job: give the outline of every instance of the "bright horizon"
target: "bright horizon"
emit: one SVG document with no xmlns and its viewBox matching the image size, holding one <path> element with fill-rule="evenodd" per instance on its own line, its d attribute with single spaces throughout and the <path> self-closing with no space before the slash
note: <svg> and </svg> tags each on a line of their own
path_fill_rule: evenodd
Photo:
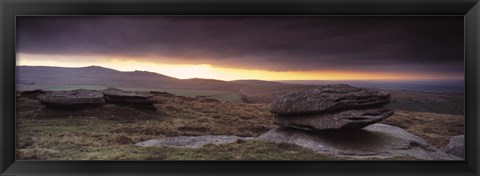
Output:
<svg viewBox="0 0 480 176">
<path fill-rule="evenodd" d="M 333 70 L 321 70 L 299 71 L 272 71 L 266 70 L 238 68 L 215 66 L 211 64 L 161 64 L 157 63 L 124 59 L 106 58 L 98 59 L 100 56 L 49 55 L 27 54 L 17 54 L 17 65 L 22 66 L 42 66 L 65 67 L 73 68 L 90 66 L 94 65 L 121 71 L 135 71 L 135 70 L 152 72 L 176 78 L 183 79 L 199 78 L 208 79 L 214 79 L 227 81 L 238 80 L 256 80 L 277 81 L 300 80 L 442 80 L 463 79 L 463 75 L 457 75 L 445 73 L 417 73 L 411 72 L 403 73 L 394 72 L 392 73 L 388 72 Z M 87 62 L 91 60 L 95 60 L 95 62 Z M 67 61 L 63 58 L 69 58 Z"/>
</svg>

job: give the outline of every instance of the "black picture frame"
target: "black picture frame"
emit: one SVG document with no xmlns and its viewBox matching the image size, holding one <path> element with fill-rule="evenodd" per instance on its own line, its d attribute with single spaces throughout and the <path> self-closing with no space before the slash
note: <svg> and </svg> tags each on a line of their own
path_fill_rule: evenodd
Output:
<svg viewBox="0 0 480 176">
<path fill-rule="evenodd" d="M 468 176 L 479 175 L 480 141 L 478 128 L 480 127 L 479 119 L 479 55 L 480 5 L 478 0 L 295 0 L 279 0 L 275 1 L 261 0 L 150 0 L 108 0 L 104 1 L 82 0 L 0 0 L 1 19 L 0 23 L 1 37 L 0 51 L 1 55 L 0 64 L 1 75 L 0 106 L 1 115 L 0 120 L 0 172 L 2 176 L 13 175 L 193 175 L 375 175 L 459 175 Z M 463 15 L 465 19 L 465 116 L 466 157 L 464 161 L 302 161 L 119 161 L 15 161 L 15 17 L 19 15 Z"/>
</svg>

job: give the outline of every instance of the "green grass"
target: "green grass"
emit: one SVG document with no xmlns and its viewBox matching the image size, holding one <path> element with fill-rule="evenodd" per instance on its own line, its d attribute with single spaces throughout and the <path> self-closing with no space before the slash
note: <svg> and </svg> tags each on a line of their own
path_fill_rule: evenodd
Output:
<svg viewBox="0 0 480 176">
<path fill-rule="evenodd" d="M 239 141 L 235 143 L 219 145 L 207 145 L 201 148 L 196 149 L 161 147 L 138 147 L 133 144 L 137 142 L 157 138 L 168 135 L 169 134 L 144 134 L 140 131 L 120 132 L 117 133 L 115 129 L 119 129 L 131 125 L 136 126 L 150 123 L 149 128 L 162 128 L 162 124 L 155 120 L 142 120 L 135 122 L 122 122 L 93 118 L 71 117 L 66 118 L 44 119 L 18 119 L 19 127 L 17 131 L 18 136 L 17 151 L 17 157 L 21 160 L 325 160 L 338 159 L 333 156 L 323 155 L 314 152 L 308 149 L 293 145 L 258 141 Z M 174 126 L 179 124 L 171 124 Z"/>
<path fill-rule="evenodd" d="M 103 107 L 78 111 L 60 111 L 44 109 L 34 98 L 22 97 L 17 97 L 17 159 L 24 160 L 218 160 L 222 159 L 255 160 L 269 160 L 312 158 L 322 159 L 326 157 L 300 147 L 288 148 L 280 144 L 255 141 L 222 145 L 208 145 L 198 149 L 183 149 L 163 147 L 138 147 L 133 144 L 138 142 L 165 137 L 180 136 L 215 135 L 231 135 L 255 137 L 269 130 L 278 127 L 271 122 L 271 115 L 268 111 L 268 106 L 264 104 L 225 103 L 219 102 L 204 103 L 200 101 L 178 97 L 156 97 L 158 111 L 153 112 L 124 107 L 109 105 Z"/>
<path fill-rule="evenodd" d="M 187 99 L 179 97 L 156 97 L 158 112 L 148 112 L 126 107 L 109 106 L 79 111 L 60 111 L 44 109 L 34 98 L 22 97 L 17 97 L 17 150 L 16 155 L 18 160 L 317 160 L 334 159 L 335 157 L 316 153 L 308 149 L 293 145 L 256 141 L 239 141 L 235 143 L 219 145 L 209 145 L 196 149 L 161 147 L 141 147 L 133 145 L 138 142 L 165 137 L 182 136 L 215 135 L 234 135 L 248 137 L 258 136 L 269 130 L 278 127 L 271 122 L 272 114 L 268 112 L 268 104 L 251 104 L 220 102 L 203 103 L 194 99 Z"/>
</svg>

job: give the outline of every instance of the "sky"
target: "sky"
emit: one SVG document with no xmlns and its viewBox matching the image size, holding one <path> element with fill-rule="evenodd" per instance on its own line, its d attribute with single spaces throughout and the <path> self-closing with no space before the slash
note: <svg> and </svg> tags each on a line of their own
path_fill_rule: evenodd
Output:
<svg viewBox="0 0 480 176">
<path fill-rule="evenodd" d="M 125 71 L 141 70 L 154 72 L 183 79 L 192 78 L 205 78 L 225 80 L 251 79 L 270 80 L 399 80 L 422 79 L 463 79 L 464 67 L 464 35 L 463 16 L 63 16 L 17 16 L 17 65 L 76 67 L 95 65 Z"/>
</svg>

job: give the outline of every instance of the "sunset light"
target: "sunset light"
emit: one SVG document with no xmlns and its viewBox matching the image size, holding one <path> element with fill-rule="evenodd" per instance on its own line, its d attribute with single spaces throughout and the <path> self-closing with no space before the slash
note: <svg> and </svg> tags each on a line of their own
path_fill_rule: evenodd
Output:
<svg viewBox="0 0 480 176">
<path fill-rule="evenodd" d="M 236 68 L 222 67 L 215 66 L 211 64 L 162 64 L 150 62 L 141 62 L 124 58 L 116 59 L 112 57 L 98 56 L 78 56 L 56 55 L 45 55 L 17 54 L 17 65 L 40 66 L 77 67 L 82 67 L 91 66 L 93 62 L 95 65 L 122 71 L 133 71 L 137 70 L 154 72 L 172 77 L 182 79 L 199 78 L 225 80 L 227 81 L 232 80 L 255 79 L 262 80 L 408 80 L 431 79 L 461 79 L 462 75 L 454 75 L 446 73 L 420 73 L 382 72 L 369 72 L 333 70 L 286 71 L 274 71 Z"/>
</svg>

